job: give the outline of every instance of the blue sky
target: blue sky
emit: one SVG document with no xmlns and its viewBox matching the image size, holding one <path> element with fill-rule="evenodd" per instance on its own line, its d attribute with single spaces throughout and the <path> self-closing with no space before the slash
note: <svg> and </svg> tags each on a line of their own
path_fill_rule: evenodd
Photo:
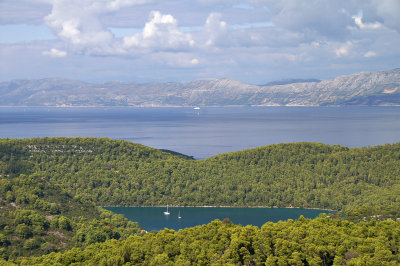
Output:
<svg viewBox="0 0 400 266">
<path fill-rule="evenodd" d="M 183 1 L 139 0 L 1 0 L 0 5 L 0 82 L 15 79 L 35 79 L 51 77 L 61 77 L 96 82 L 116 80 L 141 82 L 162 81 L 185 81 L 207 78 L 230 78 L 253 84 L 262 84 L 269 81 L 287 78 L 312 78 L 327 79 L 340 75 L 364 71 L 386 70 L 400 67 L 400 0 L 285 0 L 280 1 L 264 0 L 237 1 L 233 0 L 187 0 Z"/>
</svg>

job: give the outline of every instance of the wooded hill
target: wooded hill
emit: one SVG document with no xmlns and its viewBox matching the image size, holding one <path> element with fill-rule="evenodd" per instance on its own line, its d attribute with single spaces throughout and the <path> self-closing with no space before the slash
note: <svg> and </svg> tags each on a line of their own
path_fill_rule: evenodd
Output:
<svg viewBox="0 0 400 266">
<path fill-rule="evenodd" d="M 343 211 L 362 206 L 384 206 L 400 204 L 400 143 L 366 148 L 351 148 L 314 143 L 302 143 L 280 144 L 218 155 L 204 160 L 193 160 L 122 140 L 87 138 L 36 138 L 38 139 L 8 140 L 0 140 L 0 172 L 3 176 L 34 175 L 52 184 L 57 184 L 77 198 L 104 206 L 157 206 L 161 205 L 198 206 L 206 205 L 233 206 L 297 207 L 330 209 Z"/>
<path fill-rule="evenodd" d="M 1 139 L 0 144 L 0 254 L 4 259 L 13 259 L 21 256 L 38 255 L 54 251 L 61 251 L 74 247 L 84 247 L 91 243 L 102 242 L 108 239 L 120 239 L 140 232 L 137 224 L 129 222 L 124 218 L 93 206 L 146 206 L 165 205 L 196 206 L 204 205 L 301 207 L 331 209 L 345 212 L 347 218 L 354 221 L 396 219 L 400 217 L 400 143 L 366 148 L 350 148 L 314 143 L 298 143 L 273 145 L 215 156 L 204 160 L 197 160 L 125 141 L 100 138 L 35 138 L 31 139 Z M 357 243 L 335 253 L 345 259 L 346 254 L 360 245 L 354 239 Z M 91 248 L 104 249 L 108 244 L 116 248 L 131 242 L 112 242 Z M 390 236 L 384 241 L 399 241 L 399 234 Z M 79 255 L 84 262 L 89 259 L 88 250 Z M 164 254 L 164 246 L 148 258 Z M 390 247 L 392 254 L 391 260 L 398 257 L 398 251 Z M 390 225 L 398 231 L 400 226 L 400 221 Z M 167 256 L 176 263 L 177 257 L 167 252 Z M 357 254 L 374 254 L 375 250 L 364 253 L 357 248 Z M 134 238 L 134 245 L 140 245 L 141 238 Z M 305 253 L 301 253 L 299 258 L 307 260 Z M 200 245 L 210 245 L 207 239 Z M 204 259 L 211 260 L 207 252 Z M 246 248 L 252 256 L 256 253 Z M 333 257 L 328 257 L 328 261 L 333 262 Z M 380 226 L 372 222 L 371 227 Z M 234 226 L 232 230 L 243 230 Z M 150 262 L 142 258 L 144 264 Z M 248 261 L 242 258 L 239 263 Z M 190 263 L 202 263 L 198 260 Z M 264 259 L 271 257 L 264 254 Z"/>
<path fill-rule="evenodd" d="M 391 220 L 356 224 L 345 220 L 334 219 L 322 216 L 313 220 L 301 218 L 295 221 L 291 220 L 274 223 L 269 222 L 263 225 L 261 229 L 254 226 L 244 226 L 234 225 L 227 221 L 222 222 L 217 220 L 207 225 L 176 231 L 165 229 L 157 233 L 148 233 L 141 237 L 134 236 L 122 241 L 111 240 L 104 243 L 91 245 L 86 250 L 73 249 L 64 253 L 54 253 L 38 258 L 31 258 L 22 260 L 22 264 L 27 265 L 124 265 L 264 265 L 398 265 L 400 261 L 399 255 L 400 237 L 400 223 Z"/>
<path fill-rule="evenodd" d="M 34 174 L 29 176 L 23 174 L 18 177 L 7 176 L 0 179 L 0 259 L 15 259 L 22 256 L 29 256 L 46 254 L 52 252 L 58 252 L 67 250 L 73 247 L 85 247 L 90 244 L 104 241 L 108 239 L 120 239 L 126 238 L 130 235 L 139 233 L 139 227 L 137 223 L 131 222 L 124 217 L 95 206 L 93 203 L 83 202 L 58 186 L 53 185 L 39 176 Z"/>
</svg>

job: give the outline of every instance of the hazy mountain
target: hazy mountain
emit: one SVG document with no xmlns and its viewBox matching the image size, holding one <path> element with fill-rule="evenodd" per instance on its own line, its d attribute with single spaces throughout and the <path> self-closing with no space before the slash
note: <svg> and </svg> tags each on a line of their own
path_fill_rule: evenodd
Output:
<svg viewBox="0 0 400 266">
<path fill-rule="evenodd" d="M 289 106 L 302 105 L 306 106 L 353 105 L 400 105 L 400 69 L 369 73 L 365 72 L 342 76 L 329 80 L 320 81 L 316 80 L 286 80 L 279 83 L 260 86 L 247 84 L 229 79 L 211 79 L 199 80 L 183 83 L 161 83 L 157 82 L 141 84 L 132 82 L 112 82 L 97 84 L 58 78 L 34 80 L 16 80 L 0 83 L 0 105 L 5 106 L 215 106 L 238 105 Z"/>
<path fill-rule="evenodd" d="M 283 85 L 297 83 L 314 82 L 319 82 L 322 80 L 314 79 L 280 79 L 282 80 L 278 80 L 266 83 L 266 84 L 260 86 L 268 86 L 279 85 Z"/>
</svg>

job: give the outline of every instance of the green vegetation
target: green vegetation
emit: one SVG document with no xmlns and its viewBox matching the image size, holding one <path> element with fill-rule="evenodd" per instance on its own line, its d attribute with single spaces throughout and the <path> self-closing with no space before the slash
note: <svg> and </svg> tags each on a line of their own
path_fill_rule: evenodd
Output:
<svg viewBox="0 0 400 266">
<path fill-rule="evenodd" d="M 65 251 L 74 247 L 87 249 L 73 249 L 63 254 L 55 253 L 35 259 L 26 259 L 25 263 L 66 264 L 70 262 L 118 264 L 124 262 L 155 264 L 171 262 L 178 264 L 238 263 L 258 264 L 262 262 L 282 264 L 308 263 L 312 264 L 371 263 L 382 255 L 383 261 L 399 262 L 398 254 L 400 222 L 377 220 L 398 219 L 400 215 L 400 143 L 366 148 L 350 148 L 313 143 L 280 144 L 224 154 L 200 161 L 169 151 L 162 151 L 124 141 L 99 138 L 37 138 L 33 139 L 0 139 L 0 258 L 7 259 L 41 255 L 54 251 Z M 262 229 L 236 226 L 219 222 L 175 232 L 170 230 L 140 235 L 138 225 L 95 206 L 152 206 L 168 204 L 172 205 L 193 206 L 209 205 L 301 207 L 331 209 L 343 212 L 350 221 L 322 217 L 312 221 L 304 219 L 264 225 Z M 246 242 L 234 241 L 235 236 L 243 236 Z M 98 251 L 110 249 L 106 254 Z M 110 239 L 127 239 L 118 241 Z"/>
<path fill-rule="evenodd" d="M 84 201 L 89 201 L 104 206 L 131 206 L 184 205 L 275 206 L 284 207 L 288 206 L 342 210 L 349 210 L 362 206 L 387 206 L 400 204 L 400 143 L 396 144 L 367 148 L 349 149 L 345 147 L 311 143 L 278 144 L 259 148 L 224 154 L 207 159 L 197 161 L 124 141 L 105 139 L 83 138 L 42 138 L 44 139 L 6 140 L 0 141 L 0 174 L 14 176 L 21 174 L 34 174 L 53 184 L 59 185 L 73 195 Z"/>
<path fill-rule="evenodd" d="M 302 217 L 296 221 L 290 220 L 283 222 L 264 224 L 261 229 L 254 226 L 236 226 L 226 221 L 222 222 L 217 220 L 207 225 L 176 231 L 165 229 L 157 233 L 148 233 L 141 237 L 133 236 L 123 241 L 112 240 L 90 246 L 84 250 L 73 249 L 62 254 L 54 253 L 38 258 L 31 258 L 22 260 L 22 264 L 36 264 L 51 265 L 76 263 L 78 265 L 121 265 L 125 263 L 131 265 L 141 264 L 146 265 L 262 265 L 316 265 L 341 265 L 345 264 L 354 265 L 398 265 L 400 261 L 399 251 L 400 243 L 400 223 L 392 221 L 373 222 L 356 224 L 346 221 L 329 218 L 322 216 L 311 221 Z"/>
<path fill-rule="evenodd" d="M 108 239 L 115 239 L 126 238 L 132 234 L 136 234 L 140 231 L 137 223 L 130 222 L 124 217 L 97 207 L 90 203 L 81 201 L 59 187 L 51 184 L 36 175 L 27 176 L 22 174 L 18 177 L 9 177 L 5 179 L 0 179 L 0 259 L 14 259 L 21 256 L 27 256 L 47 254 L 53 251 L 64 251 L 73 247 L 85 247 L 90 244 L 104 241 Z"/>
</svg>

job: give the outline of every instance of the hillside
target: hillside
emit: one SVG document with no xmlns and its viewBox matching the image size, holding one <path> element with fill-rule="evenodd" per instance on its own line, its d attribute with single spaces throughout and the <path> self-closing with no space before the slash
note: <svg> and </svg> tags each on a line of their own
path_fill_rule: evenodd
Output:
<svg viewBox="0 0 400 266">
<path fill-rule="evenodd" d="M 104 241 L 108 239 L 115 239 L 126 238 L 130 235 L 139 233 L 139 228 L 137 224 L 129 221 L 124 217 L 97 207 L 92 203 L 83 201 L 75 197 L 60 187 L 47 182 L 43 177 L 36 175 L 13 177 L 7 175 L 0 178 L 0 258 L 7 259 L 13 259 L 23 256 L 39 255 L 68 250 L 73 247 L 85 247 L 90 244 Z"/>
<path fill-rule="evenodd" d="M 320 81 L 311 79 L 307 80 L 296 79 L 274 82 L 261 86 L 251 85 L 229 79 L 212 79 L 198 80 L 184 83 L 172 82 L 164 83 L 156 82 L 143 84 L 131 82 L 112 82 L 96 84 L 58 78 L 35 80 L 17 80 L 0 83 L 0 106 L 228 106 L 252 105 L 271 106 L 321 106 L 344 105 L 400 105 L 400 69 L 382 71 L 369 73 L 365 72 L 342 76 L 329 80 Z"/>
<path fill-rule="evenodd" d="M 302 207 L 341 210 L 349 210 L 362 206 L 384 206 L 400 204 L 400 143 L 389 145 L 366 148 L 350 148 L 314 143 L 279 144 L 224 154 L 198 161 L 125 141 L 118 140 L 87 138 L 39 138 L 19 140 L 2 140 L 0 173 L 4 175 L 34 174 L 53 184 L 59 185 L 70 193 L 85 201 L 94 202 L 102 206 L 154 206 L 163 205 L 200 206 L 205 205 Z"/>
<path fill-rule="evenodd" d="M 49 147 L 55 148 L 56 143 L 61 143 L 53 139 L 43 139 L 41 147 L 35 145 L 35 140 L 30 140 L 28 145 L 16 145 L 7 140 L 0 140 L 0 259 L 13 259 L 23 256 L 35 256 L 55 252 L 65 251 L 74 247 L 84 248 L 88 245 L 99 242 L 103 242 L 109 239 L 124 239 L 131 235 L 140 234 L 138 224 L 129 221 L 124 217 L 97 207 L 93 201 L 86 201 L 70 193 L 64 188 L 55 182 L 49 182 L 46 177 L 53 173 L 39 174 L 34 172 L 41 167 L 41 162 L 33 162 L 30 154 L 35 153 L 50 152 Z M 83 149 L 83 145 L 77 140 L 67 147 L 57 146 L 57 150 L 63 150 L 72 159 L 74 153 L 95 152 L 95 150 Z M 153 149 L 143 148 L 143 154 L 148 158 L 147 153 Z M 59 156 L 56 160 L 62 160 Z"/>
<path fill-rule="evenodd" d="M 123 241 L 108 241 L 104 243 L 91 245 L 86 250 L 73 249 L 63 254 L 55 253 L 37 258 L 22 259 L 22 265 L 63 265 L 67 264 L 80 265 L 247 265 L 397 265 L 400 261 L 399 253 L 400 239 L 400 222 L 390 221 L 374 222 L 356 224 L 322 215 L 314 220 L 305 219 L 301 217 L 295 221 L 291 220 L 275 223 L 266 223 L 262 227 L 234 225 L 228 221 L 214 221 L 209 224 L 177 231 L 165 229 L 157 233 L 148 233 L 141 237 L 132 237 Z"/>
<path fill-rule="evenodd" d="M 108 242 L 103 245 L 90 245 L 112 239 L 125 239 L 132 235 L 140 235 L 138 225 L 120 216 L 96 207 L 108 205 L 131 206 L 177 205 L 280 206 L 307 207 L 333 209 L 345 212 L 347 218 L 355 221 L 396 219 L 400 218 L 400 143 L 367 148 L 349 148 L 315 143 L 298 143 L 273 145 L 220 155 L 199 161 L 170 151 L 162 151 L 125 141 L 100 138 L 35 138 L 31 139 L 0 139 L 0 258 L 12 260 L 27 256 L 34 256 L 68 250 L 73 247 L 88 248 L 84 251 L 75 248 L 64 254 L 54 253 L 48 257 L 24 261 L 29 264 L 43 263 L 47 264 L 73 262 L 82 263 L 93 260 L 107 260 L 103 255 L 94 257 L 92 251 L 105 248 L 118 250 L 123 245 L 128 253 L 140 257 L 122 257 L 125 262 L 149 263 L 162 253 L 167 251 L 169 260 L 178 260 L 177 254 L 186 254 L 184 260 L 199 261 L 184 249 L 169 255 L 168 246 L 158 238 L 164 234 L 177 234 L 166 229 L 158 234 L 146 234 L 144 238 L 131 236 L 128 241 Z M 346 252 L 357 252 L 362 259 L 377 255 L 368 253 L 351 234 L 345 233 L 342 237 L 354 243 L 341 249 L 339 243 L 325 259 L 332 262 L 337 253 L 343 260 Z M 310 239 L 305 236 L 293 241 L 300 243 L 314 239 L 312 235 L 319 230 L 321 221 L 342 233 L 344 225 L 325 218 L 309 224 Z M 370 230 L 377 230 L 387 238 L 386 230 L 398 230 L 398 224 L 385 222 L 380 223 L 370 222 Z M 235 261 L 243 263 L 247 260 L 232 237 L 232 252 L 239 252 L 239 256 L 221 258 L 221 262 Z M 187 234 L 194 231 L 203 234 L 203 226 L 181 232 L 177 236 L 177 245 L 192 241 Z M 275 258 L 271 254 L 257 253 L 251 243 L 248 250 L 253 258 L 263 262 L 268 257 Z M 241 234 L 242 226 L 231 226 L 232 232 L 223 232 L 226 228 L 217 222 L 206 226 L 217 226 L 222 234 Z M 158 247 L 158 251 L 150 254 L 148 250 L 134 251 L 141 245 L 142 241 Z M 303 255 L 310 253 L 306 260 L 313 258 L 318 261 L 325 258 L 320 253 L 295 249 Z M 383 250 L 391 250 L 398 240 L 397 235 L 384 242 Z M 254 228 L 254 233 L 257 238 L 270 233 Z M 206 245 L 211 239 L 204 238 L 194 241 L 202 246 Z M 364 225 L 351 224 L 354 230 L 363 231 Z M 212 242 L 226 245 L 226 240 L 219 239 Z M 386 258 L 390 261 L 398 259 L 397 254 Z M 377 239 L 376 245 L 381 245 L 382 238 Z M 203 259 L 209 260 L 211 255 L 207 253 Z M 289 220 L 285 227 L 294 226 Z M 277 253 L 280 247 L 271 246 Z M 263 226 L 272 229 L 269 223 Z M 148 254 L 144 257 L 139 256 L 144 252 Z M 216 252 L 224 252 L 217 248 Z"/>
</svg>

